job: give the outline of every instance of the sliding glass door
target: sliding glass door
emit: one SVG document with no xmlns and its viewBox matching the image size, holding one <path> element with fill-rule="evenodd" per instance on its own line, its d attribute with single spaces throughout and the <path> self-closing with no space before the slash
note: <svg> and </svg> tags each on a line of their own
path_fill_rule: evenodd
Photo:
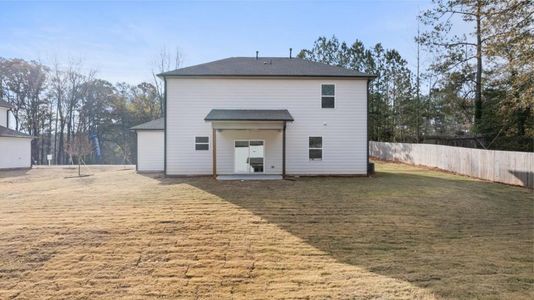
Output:
<svg viewBox="0 0 534 300">
<path fill-rule="evenodd" d="M 254 140 L 242 140 L 238 141 L 235 141 L 234 148 L 234 167 L 235 173 L 245 174 L 262 173 L 264 172 L 264 141 Z"/>
</svg>

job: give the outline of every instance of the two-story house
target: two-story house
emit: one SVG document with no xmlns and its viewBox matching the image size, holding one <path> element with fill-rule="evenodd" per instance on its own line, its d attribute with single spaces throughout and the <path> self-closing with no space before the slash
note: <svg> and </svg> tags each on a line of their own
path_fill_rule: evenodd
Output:
<svg viewBox="0 0 534 300">
<path fill-rule="evenodd" d="M 9 119 L 9 112 L 12 107 L 10 104 L 0 99 L 0 169 L 8 169 L 27 168 L 31 167 L 31 143 L 32 137 L 26 134 L 10 129 Z"/>
<path fill-rule="evenodd" d="M 259 178 L 281 178 L 285 175 L 298 176 L 329 175 L 368 175 L 367 112 L 368 83 L 375 76 L 343 68 L 296 58 L 264 57 L 234 57 L 158 74 L 165 82 L 165 118 L 134 127 L 138 134 L 138 171 L 163 171 L 168 176 L 213 175 L 220 179 Z"/>
</svg>

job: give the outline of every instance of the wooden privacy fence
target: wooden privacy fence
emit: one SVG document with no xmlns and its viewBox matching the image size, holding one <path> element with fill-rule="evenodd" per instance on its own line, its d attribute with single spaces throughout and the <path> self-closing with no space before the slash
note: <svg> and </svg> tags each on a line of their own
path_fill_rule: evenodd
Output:
<svg viewBox="0 0 534 300">
<path fill-rule="evenodd" d="M 397 161 L 417 165 L 433 167 L 469 176 L 492 181 L 534 188 L 534 153 L 506 151 L 486 150 L 439 145 L 427 144 L 393 143 L 375 142 L 370 141 L 369 144 L 369 155 L 382 160 Z"/>
</svg>

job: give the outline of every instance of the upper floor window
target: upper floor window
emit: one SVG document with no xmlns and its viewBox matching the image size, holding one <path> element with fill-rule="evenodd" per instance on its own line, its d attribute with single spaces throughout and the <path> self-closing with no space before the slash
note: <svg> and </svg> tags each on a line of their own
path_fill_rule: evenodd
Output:
<svg viewBox="0 0 534 300">
<path fill-rule="evenodd" d="M 322 108 L 335 108 L 335 85 L 333 84 L 322 84 L 321 89 L 321 100 Z"/>
<path fill-rule="evenodd" d="M 196 138 L 195 136 L 195 150 L 209 150 L 209 137 L 201 137 L 197 136 Z"/>
</svg>

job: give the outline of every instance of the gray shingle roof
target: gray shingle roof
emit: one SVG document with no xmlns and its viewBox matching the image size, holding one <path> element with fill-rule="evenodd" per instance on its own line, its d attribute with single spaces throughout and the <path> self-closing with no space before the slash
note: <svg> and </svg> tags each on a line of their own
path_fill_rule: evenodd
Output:
<svg viewBox="0 0 534 300">
<path fill-rule="evenodd" d="M 0 99 L 0 107 L 13 108 L 13 107 L 14 106 L 9 103 L 5 101 Z"/>
<path fill-rule="evenodd" d="M 206 121 L 293 121 L 293 117 L 291 115 L 288 110 L 251 110 L 229 109 L 212 109 L 205 118 Z"/>
<path fill-rule="evenodd" d="M 197 65 L 183 68 L 172 71 L 162 73 L 157 75 L 162 77 L 171 76 L 256 76 L 289 77 L 333 77 L 374 78 L 375 76 L 371 74 L 367 74 L 344 68 L 306 60 L 298 58 L 270 57 L 261 57 L 257 59 L 254 57 L 233 57 Z"/>
<path fill-rule="evenodd" d="M 27 134 L 17 131 L 11 129 L 3 126 L 0 126 L 0 137 L 16 137 L 29 138 L 33 138 L 33 137 Z"/>
<path fill-rule="evenodd" d="M 153 120 L 142 124 L 140 124 L 131 128 L 131 130 L 164 130 L 164 118 L 160 118 L 160 119 Z"/>
</svg>

